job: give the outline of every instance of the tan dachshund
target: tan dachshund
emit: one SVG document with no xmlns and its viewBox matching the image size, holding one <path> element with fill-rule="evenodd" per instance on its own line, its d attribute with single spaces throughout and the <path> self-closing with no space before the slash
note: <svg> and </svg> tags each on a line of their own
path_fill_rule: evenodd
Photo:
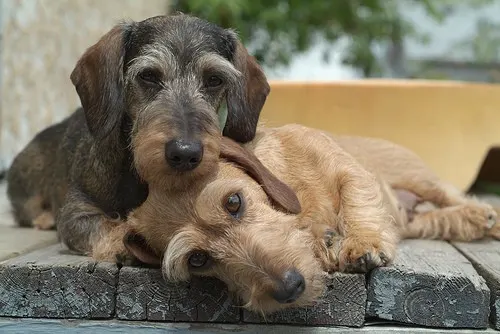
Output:
<svg viewBox="0 0 500 334">
<path fill-rule="evenodd" d="M 467 241 L 486 237 L 496 220 L 496 213 L 491 206 L 467 197 L 442 182 L 415 154 L 400 146 L 380 139 L 334 136 L 325 132 L 298 125 L 288 125 L 276 128 L 261 128 L 252 142 L 243 147 L 228 138 L 222 138 L 220 163 L 211 176 L 203 179 L 187 191 L 181 193 L 150 185 L 148 199 L 129 216 L 128 223 L 111 232 L 94 252 L 95 259 L 113 261 L 116 254 L 125 254 L 127 250 L 142 262 L 161 266 L 165 278 L 174 281 L 190 280 L 191 275 L 212 276 L 224 281 L 230 290 L 238 295 L 246 308 L 265 314 L 288 307 L 309 305 L 322 296 L 325 286 L 326 272 L 336 271 L 353 272 L 366 272 L 375 267 L 387 265 L 394 259 L 397 243 L 403 238 L 426 238 Z M 429 212 L 419 212 L 414 209 L 421 202 L 431 203 L 434 207 Z"/>
</svg>

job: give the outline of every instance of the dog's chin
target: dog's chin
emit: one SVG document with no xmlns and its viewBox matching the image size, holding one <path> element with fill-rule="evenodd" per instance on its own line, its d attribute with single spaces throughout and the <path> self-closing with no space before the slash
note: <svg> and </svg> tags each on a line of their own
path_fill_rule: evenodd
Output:
<svg viewBox="0 0 500 334">
<path fill-rule="evenodd" d="M 304 295 L 298 299 L 294 302 L 290 303 L 280 303 L 269 297 L 254 299 L 247 302 L 242 306 L 249 311 L 262 315 L 271 315 L 278 312 L 289 309 L 306 307 L 310 306 L 314 306 L 320 297 L 321 297 L 321 293 L 314 293 L 310 294 Z"/>
<path fill-rule="evenodd" d="M 193 187 L 203 187 L 206 182 L 208 182 L 217 175 L 218 165 L 215 161 L 211 162 L 206 161 L 208 162 L 204 162 L 194 169 L 189 171 L 181 172 L 170 170 L 165 176 L 165 185 L 172 190 L 180 191 L 181 190 L 189 189 Z"/>
</svg>

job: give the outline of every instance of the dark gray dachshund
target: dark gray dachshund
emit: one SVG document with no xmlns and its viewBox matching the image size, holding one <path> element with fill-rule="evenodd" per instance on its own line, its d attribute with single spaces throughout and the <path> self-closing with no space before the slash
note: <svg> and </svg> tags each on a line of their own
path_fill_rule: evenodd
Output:
<svg viewBox="0 0 500 334">
<path fill-rule="evenodd" d="M 61 240 L 72 250 L 84 254 L 91 254 L 93 246 L 108 230 L 125 219 L 128 212 L 139 205 L 146 199 L 150 182 L 161 182 L 166 189 L 181 190 L 191 186 L 193 182 L 209 174 L 218 161 L 221 134 L 242 143 L 253 140 L 260 113 L 270 89 L 264 73 L 253 57 L 249 55 L 234 32 L 192 16 L 178 15 L 153 17 L 140 22 L 125 22 L 114 27 L 84 53 L 70 75 L 83 106 L 66 119 L 41 131 L 15 159 L 8 173 L 8 193 L 16 220 L 21 226 L 56 227 Z M 218 113 L 225 101 L 227 108 L 226 126 L 221 130 Z"/>
</svg>

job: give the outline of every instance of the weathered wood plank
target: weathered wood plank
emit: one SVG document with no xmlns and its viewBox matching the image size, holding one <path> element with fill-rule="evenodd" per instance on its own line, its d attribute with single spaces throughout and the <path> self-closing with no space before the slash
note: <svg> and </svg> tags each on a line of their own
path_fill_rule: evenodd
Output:
<svg viewBox="0 0 500 334">
<path fill-rule="evenodd" d="M 453 243 L 472 263 L 480 275 L 485 279 L 490 290 L 490 317 L 492 324 L 496 329 L 500 330 L 500 241 L 492 240 L 485 240 L 472 243 Z"/>
<path fill-rule="evenodd" d="M 117 295 L 116 315 L 119 319 L 130 320 L 137 320 L 203 322 L 235 323 L 240 321 L 240 309 L 234 306 L 225 286 L 220 280 L 205 278 L 193 278 L 190 282 L 183 284 L 173 284 L 163 279 L 160 270 L 156 269 L 133 267 L 122 267 L 120 271 Z"/>
<path fill-rule="evenodd" d="M 60 245 L 56 245 L 36 251 L 0 263 L 0 316 L 19 317 L 66 318 L 108 318 L 114 316 L 116 288 L 118 276 L 118 268 L 113 263 L 97 263 L 86 257 L 68 254 L 67 250 Z"/>
<path fill-rule="evenodd" d="M 277 312 L 270 315 L 266 315 L 265 319 L 259 314 L 247 311 L 243 311 L 243 321 L 249 323 L 289 324 L 314 326 L 331 325 L 358 327 L 363 325 L 365 314 L 365 308 L 367 295 L 365 285 L 365 279 L 364 275 L 353 275 L 336 273 L 330 277 L 328 284 L 328 288 L 322 300 L 312 307 L 296 308 L 292 308 Z"/>
<path fill-rule="evenodd" d="M 7 318 L 0 318 L 0 334 L 78 334 L 99 333 L 156 334 L 174 333 L 179 334 L 201 334 L 214 333 L 221 334 L 225 333 L 240 334 L 327 334 L 337 333 L 342 334 L 346 333 L 353 334 L 359 333 L 396 334 L 415 334 L 419 333 L 426 334 L 452 334 L 456 333 L 465 334 L 478 333 L 482 334 L 499 333 L 492 329 L 480 330 L 473 330 L 431 329 L 418 327 L 400 326 L 367 326 L 363 328 L 329 327 L 315 327 L 280 325 L 269 326 L 264 324 L 225 324 L 203 323 L 171 323 L 112 320 L 64 320 L 19 318 L 15 319 Z"/>
<path fill-rule="evenodd" d="M 15 257 L 57 243 L 57 236 L 55 231 L 42 231 L 30 228 L 22 228 L 11 226 L 0 226 L 0 261 Z"/>
<path fill-rule="evenodd" d="M 373 316 L 384 319 L 419 325 L 441 327 L 484 328 L 488 327 L 489 305 L 489 299 L 490 293 L 485 281 L 474 269 L 471 263 L 451 245 L 442 241 L 418 240 L 406 240 L 400 244 L 397 257 L 393 265 L 389 267 L 375 269 L 370 276 L 368 287 L 367 316 Z"/>
</svg>

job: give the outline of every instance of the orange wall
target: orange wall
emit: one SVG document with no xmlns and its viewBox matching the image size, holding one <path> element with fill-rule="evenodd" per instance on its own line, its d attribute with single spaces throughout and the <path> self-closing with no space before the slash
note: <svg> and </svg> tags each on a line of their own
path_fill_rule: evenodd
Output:
<svg viewBox="0 0 500 334">
<path fill-rule="evenodd" d="M 465 190 L 473 182 L 484 157 L 491 145 L 500 145 L 500 85 L 493 85 L 436 81 L 362 80 L 321 83 L 323 82 L 305 82 L 271 81 L 271 92 L 263 111 L 261 121 L 269 126 L 291 123 L 299 123 L 340 134 L 349 134 L 380 137 L 399 143 L 415 151 L 444 179 Z"/>
</svg>

